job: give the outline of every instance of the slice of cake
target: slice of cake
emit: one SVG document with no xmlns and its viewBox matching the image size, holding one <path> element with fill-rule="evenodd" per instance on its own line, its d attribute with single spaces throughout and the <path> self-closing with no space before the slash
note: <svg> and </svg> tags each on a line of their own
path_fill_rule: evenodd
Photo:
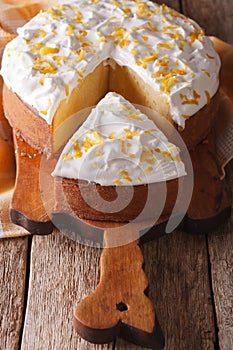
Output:
<svg viewBox="0 0 233 350">
<path fill-rule="evenodd" d="M 5 81 L 4 94 L 4 106 L 6 114 L 13 128 L 34 148 L 49 155 L 60 149 L 86 117 L 83 113 L 60 133 L 56 132 L 65 119 L 81 110 L 94 105 L 109 91 L 118 92 L 131 102 L 151 108 L 167 119 L 177 127 L 189 148 L 193 147 L 205 137 L 213 123 L 217 110 L 220 60 L 210 39 L 204 35 L 204 31 L 193 21 L 166 6 L 146 1 L 78 0 L 69 5 L 56 6 L 45 12 L 40 13 L 24 26 L 18 29 L 18 36 L 6 46 L 3 57 L 1 73 Z"/>
<path fill-rule="evenodd" d="M 178 185 L 177 178 L 185 175 L 185 167 L 180 158 L 180 149 L 168 141 L 166 137 L 148 117 L 121 96 L 115 93 L 108 93 L 92 110 L 88 118 L 67 143 L 59 159 L 52 175 L 55 177 L 56 212 L 64 212 L 84 219 L 125 222 L 137 218 L 147 205 L 143 219 L 155 217 L 157 208 L 162 208 L 161 215 L 169 215 L 176 201 Z M 148 204 L 149 198 L 153 200 Z"/>
</svg>

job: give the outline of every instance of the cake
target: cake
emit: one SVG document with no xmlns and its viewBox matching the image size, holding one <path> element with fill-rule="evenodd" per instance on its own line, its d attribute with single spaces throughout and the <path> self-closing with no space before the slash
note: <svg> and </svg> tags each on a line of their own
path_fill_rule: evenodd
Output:
<svg viewBox="0 0 233 350">
<path fill-rule="evenodd" d="M 33 147 L 49 156 L 61 149 L 69 138 L 88 116 L 84 113 L 79 113 L 76 119 L 68 117 L 97 104 L 110 90 L 119 93 L 132 103 L 136 103 L 156 111 L 163 117 L 169 120 L 180 132 L 188 148 L 192 148 L 205 137 L 213 124 L 216 114 L 219 97 L 218 93 L 220 61 L 211 41 L 194 21 L 165 6 L 148 1 L 130 0 L 121 1 L 113 0 L 78 0 L 70 4 L 55 6 L 45 12 L 41 12 L 18 30 L 18 36 L 7 45 L 3 55 L 1 73 L 4 79 L 3 100 L 6 115 L 11 125 L 20 136 Z M 61 127 L 66 120 L 65 127 Z"/>
<path fill-rule="evenodd" d="M 120 95 L 110 92 L 96 106 L 83 124 L 70 139 L 63 150 L 52 174 L 55 178 L 56 213 L 66 213 L 84 219 L 123 222 L 136 219 L 143 213 L 143 220 L 152 219 L 157 215 L 169 215 L 173 208 L 177 197 L 178 185 L 177 179 L 186 175 L 184 163 L 181 161 L 179 148 L 169 141 L 157 125 L 138 109 Z"/>
</svg>

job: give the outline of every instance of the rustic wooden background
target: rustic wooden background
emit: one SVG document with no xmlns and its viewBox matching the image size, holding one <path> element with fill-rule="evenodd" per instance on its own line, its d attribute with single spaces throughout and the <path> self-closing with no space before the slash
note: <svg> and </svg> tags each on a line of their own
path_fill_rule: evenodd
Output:
<svg viewBox="0 0 233 350">
<path fill-rule="evenodd" d="M 100 346 L 90 344 L 78 337 L 73 328 L 73 309 L 76 304 L 93 290 L 98 282 L 100 250 L 75 243 L 55 231 L 52 235 L 43 237 L 36 236 L 24 238 L 0 240 L 0 348 L 4 350 L 22 349 L 27 350 L 87 350 L 119 350 L 123 349 L 142 350 L 142 348 L 118 339 L 112 344 Z M 233 350 L 233 220 L 216 231 L 207 235 L 202 234 L 193 236 L 177 231 L 156 241 L 145 244 L 143 248 L 145 259 L 145 268 L 150 284 L 150 297 L 154 301 L 158 317 L 166 338 L 166 350 Z M 207 35 L 214 35 L 233 44 L 233 0 L 170 0 L 165 3 L 198 21 L 205 28 Z M 229 165 L 228 171 L 231 182 L 231 188 L 233 188 L 232 172 Z"/>
</svg>

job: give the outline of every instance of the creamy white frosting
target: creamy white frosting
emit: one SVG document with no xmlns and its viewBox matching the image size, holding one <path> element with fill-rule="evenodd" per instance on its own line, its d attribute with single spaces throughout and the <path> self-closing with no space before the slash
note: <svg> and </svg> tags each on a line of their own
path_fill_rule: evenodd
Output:
<svg viewBox="0 0 233 350">
<path fill-rule="evenodd" d="M 7 86 L 20 96 L 24 102 L 34 107 L 48 124 L 52 123 L 53 117 L 61 101 L 71 94 L 73 88 L 102 62 L 108 58 L 113 58 L 120 66 L 128 66 L 155 90 L 168 97 L 171 117 L 179 126 L 184 127 L 187 119 L 208 103 L 210 99 L 217 91 L 219 82 L 218 76 L 220 65 L 220 60 L 213 47 L 211 40 L 205 36 L 198 24 L 164 5 L 159 5 L 146 0 L 78 0 L 66 5 L 56 6 L 46 12 L 40 13 L 24 26 L 18 29 L 18 36 L 7 45 L 3 56 L 1 73 Z"/>
<path fill-rule="evenodd" d="M 60 177 L 85 180 L 103 185 L 136 185 L 170 180 L 185 175 L 185 167 L 179 156 L 180 151 L 178 147 L 168 141 L 166 137 L 158 128 L 154 122 L 120 95 L 115 93 L 109 92 L 92 110 L 89 116 L 84 123 L 67 143 L 57 163 L 52 175 Z"/>
</svg>

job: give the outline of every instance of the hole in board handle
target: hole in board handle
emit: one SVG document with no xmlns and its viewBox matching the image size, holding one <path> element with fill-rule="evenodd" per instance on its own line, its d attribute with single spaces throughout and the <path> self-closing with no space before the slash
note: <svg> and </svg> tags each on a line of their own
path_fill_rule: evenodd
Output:
<svg viewBox="0 0 233 350">
<path fill-rule="evenodd" d="M 117 303 L 116 306 L 117 310 L 121 312 L 127 311 L 128 310 L 128 306 L 123 302 L 119 302 L 121 303 Z"/>
</svg>

